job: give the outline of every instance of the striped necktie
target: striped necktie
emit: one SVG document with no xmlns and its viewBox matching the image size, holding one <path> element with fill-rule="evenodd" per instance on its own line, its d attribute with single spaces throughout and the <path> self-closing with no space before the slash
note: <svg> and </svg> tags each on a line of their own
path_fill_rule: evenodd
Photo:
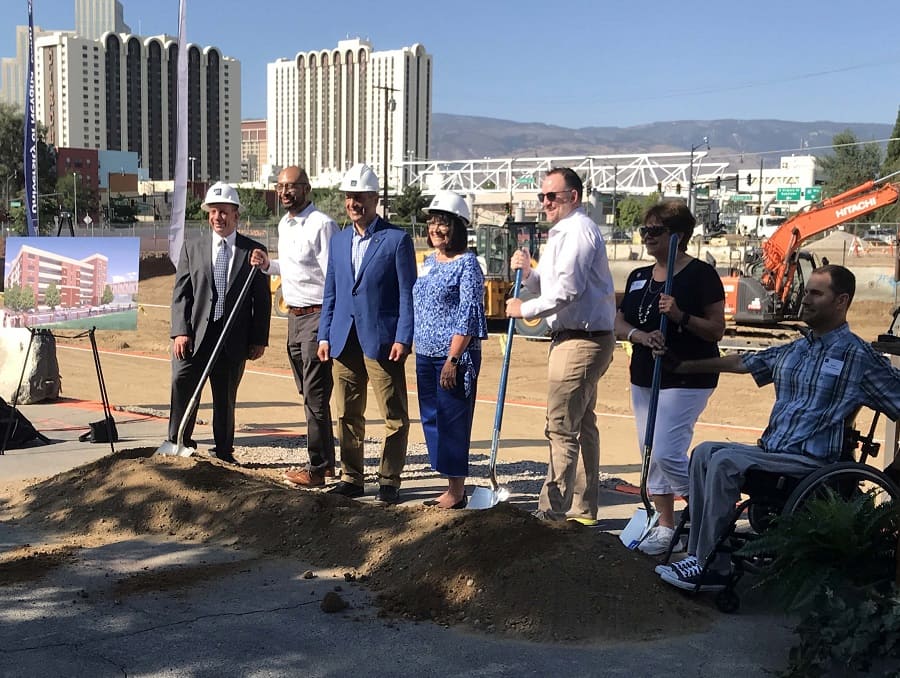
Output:
<svg viewBox="0 0 900 678">
<path fill-rule="evenodd" d="M 220 239 L 216 260 L 214 264 L 214 280 L 216 291 L 216 299 L 213 316 L 213 321 L 219 320 L 222 316 L 224 312 L 224 304 L 227 285 L 227 278 L 229 258 L 228 246 L 225 240 Z"/>
</svg>

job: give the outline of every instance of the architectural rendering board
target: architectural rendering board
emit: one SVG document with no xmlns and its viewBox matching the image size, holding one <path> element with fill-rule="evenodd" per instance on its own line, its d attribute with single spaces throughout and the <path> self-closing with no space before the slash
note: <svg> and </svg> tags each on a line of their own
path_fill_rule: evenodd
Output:
<svg viewBox="0 0 900 678">
<path fill-rule="evenodd" d="M 2 327 L 24 327 L 66 330 L 88 329 L 107 330 L 137 330 L 138 267 L 140 239 L 130 237 L 57 238 L 49 237 L 9 237 L 6 242 Z"/>
</svg>

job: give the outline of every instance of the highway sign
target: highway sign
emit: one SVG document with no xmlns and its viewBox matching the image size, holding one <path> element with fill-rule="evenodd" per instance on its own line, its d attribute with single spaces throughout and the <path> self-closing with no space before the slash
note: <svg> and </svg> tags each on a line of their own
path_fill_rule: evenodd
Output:
<svg viewBox="0 0 900 678">
<path fill-rule="evenodd" d="M 802 191 L 801 188 L 782 188 L 780 187 L 776 189 L 776 200 L 782 201 L 801 200 Z"/>
<path fill-rule="evenodd" d="M 817 186 L 815 187 L 808 187 L 804 189 L 804 199 L 814 201 L 820 201 L 822 198 L 822 186 Z"/>
</svg>

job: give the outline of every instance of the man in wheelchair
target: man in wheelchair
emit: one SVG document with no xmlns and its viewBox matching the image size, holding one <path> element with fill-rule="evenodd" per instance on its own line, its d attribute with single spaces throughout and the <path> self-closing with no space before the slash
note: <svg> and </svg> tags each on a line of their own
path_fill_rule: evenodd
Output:
<svg viewBox="0 0 900 678">
<path fill-rule="evenodd" d="M 728 553 L 714 553 L 719 537 L 730 528 L 735 505 L 739 501 L 745 472 L 754 468 L 790 476 L 802 476 L 839 459 L 844 439 L 845 420 L 862 406 L 878 410 L 896 421 L 900 415 L 900 370 L 892 367 L 886 358 L 849 330 L 845 317 L 855 292 L 855 275 L 843 266 L 827 265 L 816 269 L 809 278 L 801 305 L 801 316 L 810 332 L 793 342 L 757 353 L 681 362 L 667 355 L 663 363 L 678 373 L 723 372 L 750 373 L 759 387 L 773 382 L 776 399 L 767 427 L 756 445 L 709 441 L 696 446 L 691 456 L 689 502 L 691 521 L 686 559 L 656 568 L 663 581 L 688 591 L 723 591 L 728 585 L 732 567 Z"/>
</svg>

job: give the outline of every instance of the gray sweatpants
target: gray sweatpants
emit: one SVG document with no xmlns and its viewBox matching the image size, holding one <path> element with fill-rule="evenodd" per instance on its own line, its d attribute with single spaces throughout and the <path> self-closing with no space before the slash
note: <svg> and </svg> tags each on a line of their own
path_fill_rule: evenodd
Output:
<svg viewBox="0 0 900 678">
<path fill-rule="evenodd" d="M 699 445 L 693 450 L 690 463 L 690 488 L 689 501 L 691 524 L 687 551 L 703 563 L 712 551 L 720 535 L 729 528 L 735 505 L 739 500 L 746 470 L 759 469 L 779 474 L 803 476 L 822 466 L 823 462 L 802 455 L 766 452 L 758 446 L 724 442 L 706 442 Z M 714 570 L 727 571 L 730 567 L 728 554 L 719 554 L 711 565 Z"/>
</svg>

